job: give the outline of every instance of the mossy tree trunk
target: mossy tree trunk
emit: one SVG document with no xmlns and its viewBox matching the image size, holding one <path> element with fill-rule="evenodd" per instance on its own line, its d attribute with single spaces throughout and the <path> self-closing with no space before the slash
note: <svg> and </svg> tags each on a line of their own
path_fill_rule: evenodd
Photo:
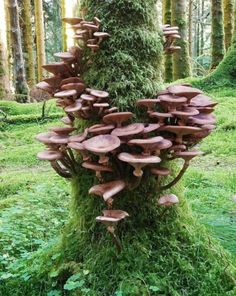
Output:
<svg viewBox="0 0 236 296">
<path fill-rule="evenodd" d="M 42 0 L 34 0 L 35 16 L 35 29 L 37 48 L 37 62 L 38 68 L 37 66 L 38 74 L 38 81 L 41 81 L 43 78 L 43 72 L 42 65 L 45 64 L 46 60 L 45 51 L 45 43 L 44 24 L 43 5 L 43 4 Z"/>
<path fill-rule="evenodd" d="M 223 0 L 224 10 L 224 39 L 226 52 L 230 46 L 232 41 L 233 29 L 233 19 L 234 1 L 232 0 Z"/>
<path fill-rule="evenodd" d="M 190 0 L 189 3 L 189 21 L 188 19 L 189 25 L 189 29 L 188 31 L 189 35 L 188 39 L 189 45 L 189 55 L 192 59 L 193 53 L 193 0 Z"/>
<path fill-rule="evenodd" d="M 114 208 L 129 212 L 130 218 L 120 224 L 117 231 L 123 248 L 121 253 L 117 255 L 115 246 L 109 233 L 106 233 L 105 227 L 95 222 L 95 217 L 101 214 L 101 210 L 105 208 L 100 198 L 88 195 L 88 189 L 97 182 L 92 175 L 82 168 L 79 176 L 72 180 L 72 195 L 71 220 L 65 229 L 60 250 L 62 261 L 60 278 L 73 272 L 77 263 L 81 271 L 89 270 L 89 277 L 83 277 L 84 285 L 92 296 L 131 295 L 144 296 L 153 295 L 153 290 L 165 295 L 223 295 L 234 286 L 231 271 L 227 267 L 227 260 L 219 246 L 209 238 L 204 229 L 196 223 L 183 197 L 179 207 L 170 208 L 167 212 L 157 207 L 157 200 L 160 195 L 156 188 L 156 181 L 149 176 L 145 177 L 143 182 L 138 189 L 121 193 L 114 201 Z M 89 86 L 109 91 L 114 104 L 121 110 L 131 110 L 135 113 L 135 101 L 140 98 L 155 95 L 162 84 L 161 78 L 162 42 L 156 23 L 155 1 L 151 0 L 146 1 L 136 0 L 131 2 L 126 0 L 116 1 L 85 0 L 81 2 L 87 19 L 91 19 L 95 15 L 102 20 L 103 28 L 111 34 L 111 38 L 104 43 L 89 71 L 86 75 L 86 81 Z M 182 196 L 183 187 L 179 184 L 172 192 Z"/>
<path fill-rule="evenodd" d="M 171 82 L 173 79 L 173 68 L 172 59 L 172 55 L 166 55 L 165 58 L 165 64 L 164 62 L 165 70 L 165 75 L 164 75 L 166 83 L 167 82 Z M 164 0 L 163 3 L 163 24 L 170 24 L 171 26 L 171 0 Z"/>
<path fill-rule="evenodd" d="M 63 47 L 63 51 L 67 51 L 67 41 L 66 28 L 66 24 L 67 23 L 63 22 L 62 27 L 62 37 Z M 62 18 L 66 17 L 66 2 L 65 0 L 61 0 L 61 14 Z"/>
<path fill-rule="evenodd" d="M 236 4 L 235 2 L 234 11 L 234 29 L 233 34 L 232 43 L 225 56 L 223 60 L 216 69 L 199 83 L 202 87 L 206 88 L 210 88 L 226 86 L 230 86 L 235 87 L 236 83 Z"/>
<path fill-rule="evenodd" d="M 13 59 L 14 60 L 13 65 L 14 63 L 14 72 L 15 90 L 17 97 L 18 100 L 25 102 L 29 100 L 29 89 L 26 80 L 25 66 L 23 57 L 22 44 L 21 34 L 19 22 L 19 9 L 18 4 L 16 0 L 8 0 L 8 5 L 9 13 L 11 28 L 11 39 Z"/>
<path fill-rule="evenodd" d="M 215 69 L 224 57 L 224 39 L 223 18 L 223 9 L 222 0 L 212 0 L 212 38 L 211 36 L 212 42 L 212 69 Z"/>
<path fill-rule="evenodd" d="M 175 44 L 181 47 L 181 50 L 175 53 L 173 57 L 173 79 L 175 80 L 191 76 L 191 71 L 190 67 L 189 54 L 187 39 L 187 16 L 186 11 L 187 7 L 186 4 L 186 0 L 173 0 L 171 1 L 172 13 L 172 25 L 180 27 L 179 28 L 179 32 L 182 38 L 175 42 Z"/>
<path fill-rule="evenodd" d="M 24 35 L 23 33 L 24 44 L 26 52 L 26 61 L 27 77 L 28 85 L 32 88 L 35 84 L 35 65 L 34 50 L 34 46 L 32 28 L 32 22 L 31 5 L 31 1 L 29 0 L 23 0 L 22 3 L 22 17 L 24 24 Z"/>
</svg>

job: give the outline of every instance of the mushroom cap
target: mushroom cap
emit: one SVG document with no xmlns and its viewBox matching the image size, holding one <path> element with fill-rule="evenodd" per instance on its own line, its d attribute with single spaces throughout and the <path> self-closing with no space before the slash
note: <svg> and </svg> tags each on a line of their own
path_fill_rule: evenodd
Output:
<svg viewBox="0 0 236 296">
<path fill-rule="evenodd" d="M 98 31 L 99 27 L 96 25 L 92 23 L 87 22 L 82 24 L 82 28 L 89 30 L 96 31 Z"/>
<path fill-rule="evenodd" d="M 185 97 L 189 99 L 191 99 L 196 96 L 203 93 L 198 89 L 192 87 L 181 85 L 174 85 L 169 87 L 168 86 L 168 91 L 173 94 L 177 96 L 181 96 Z"/>
<path fill-rule="evenodd" d="M 124 219 L 130 215 L 126 212 L 121 210 L 104 210 L 103 213 L 104 216 L 100 216 L 96 217 L 96 221 L 99 222 L 100 222 L 108 226 L 112 226 L 116 224 L 123 219 Z"/>
<path fill-rule="evenodd" d="M 172 146 L 172 142 L 170 140 L 164 139 L 163 140 L 155 144 L 153 148 L 155 148 L 155 150 L 161 150 L 170 148 Z"/>
<path fill-rule="evenodd" d="M 82 143 L 76 142 L 69 142 L 68 145 L 68 147 L 75 150 L 80 152 L 85 150 L 84 145 Z"/>
<path fill-rule="evenodd" d="M 54 97 L 59 98 L 65 98 L 69 97 L 74 96 L 78 93 L 77 92 L 75 89 L 70 89 L 72 90 L 67 90 L 61 91 L 57 93 L 54 94 Z"/>
<path fill-rule="evenodd" d="M 118 112 L 114 113 L 108 114 L 103 117 L 103 121 L 107 124 L 121 124 L 123 122 L 127 121 L 133 117 L 133 113 L 129 112 Z"/>
<path fill-rule="evenodd" d="M 175 145 L 171 146 L 169 150 L 172 151 L 182 151 L 187 149 L 186 145 L 180 144 L 179 145 Z"/>
<path fill-rule="evenodd" d="M 93 170 L 97 172 L 113 172 L 113 169 L 110 167 L 102 165 L 99 165 L 99 164 L 87 161 L 82 163 L 82 167 L 83 167 L 87 169 Z"/>
<path fill-rule="evenodd" d="M 191 99 L 190 104 L 190 106 L 197 107 L 213 107 L 217 105 L 218 104 L 217 102 L 213 102 L 210 97 L 207 96 L 203 94 L 200 94 Z"/>
<path fill-rule="evenodd" d="M 179 152 L 175 152 L 175 155 L 178 157 L 182 158 L 186 161 L 189 161 L 193 158 L 197 156 L 199 156 L 203 154 L 201 151 L 177 151 Z"/>
<path fill-rule="evenodd" d="M 62 86 L 66 84 L 75 83 L 83 83 L 83 80 L 79 77 L 68 77 L 70 78 L 63 79 L 60 84 L 60 86 Z"/>
<path fill-rule="evenodd" d="M 93 35 L 94 37 L 101 38 L 109 37 L 110 35 L 108 33 L 104 32 L 95 32 Z"/>
<path fill-rule="evenodd" d="M 89 133 L 97 135 L 102 134 L 106 134 L 111 132 L 115 127 L 114 125 L 98 124 L 92 126 L 88 129 Z"/>
<path fill-rule="evenodd" d="M 177 196 L 173 194 L 166 194 L 168 195 L 161 196 L 158 201 L 158 205 L 161 206 L 171 206 L 179 203 L 179 200 Z"/>
<path fill-rule="evenodd" d="M 111 182 L 110 182 L 93 186 L 89 191 L 89 194 L 93 194 L 95 195 L 102 196 L 104 199 L 106 201 L 111 198 L 113 197 L 124 189 L 126 185 L 125 186 L 125 182 L 122 180 L 116 180 Z"/>
<path fill-rule="evenodd" d="M 95 153 L 102 154 L 113 151 L 114 150 L 119 147 L 121 143 L 119 138 L 113 135 L 109 135 L 105 134 L 107 135 L 99 135 L 91 138 L 83 142 L 83 144 L 86 150 L 90 151 Z"/>
<path fill-rule="evenodd" d="M 87 137 L 88 133 L 88 129 L 85 129 L 84 132 L 78 135 L 74 135 L 69 137 L 69 142 L 83 142 Z"/>
<path fill-rule="evenodd" d="M 147 156 L 139 154 L 132 154 L 124 152 L 123 152 L 119 154 L 118 157 L 120 160 L 131 164 L 151 164 L 160 163 L 161 161 L 161 159 L 159 157 L 155 156 Z"/>
<path fill-rule="evenodd" d="M 100 48 L 98 44 L 89 44 L 88 42 L 87 47 L 92 49 L 97 50 Z"/>
<path fill-rule="evenodd" d="M 65 125 L 69 125 L 69 126 L 73 125 L 73 118 L 72 120 L 69 116 L 65 116 L 61 118 L 61 120 Z"/>
<path fill-rule="evenodd" d="M 79 93 L 82 93 L 85 89 L 85 84 L 80 82 L 76 83 L 73 83 L 63 84 L 61 87 L 62 90 L 75 90 Z"/>
<path fill-rule="evenodd" d="M 81 110 L 82 107 L 81 100 L 79 99 L 77 100 L 71 105 L 67 106 L 64 110 L 69 113 L 74 112 Z"/>
<path fill-rule="evenodd" d="M 68 127 L 52 127 L 50 128 L 49 129 L 49 130 L 59 135 L 68 135 L 72 132 L 76 130 L 76 128 Z"/>
<path fill-rule="evenodd" d="M 107 103 L 94 103 L 93 106 L 95 108 L 103 108 L 101 109 L 105 108 L 109 108 L 109 104 Z"/>
<path fill-rule="evenodd" d="M 190 116 L 191 123 L 196 124 L 203 125 L 210 124 L 214 124 L 216 123 L 216 119 L 214 115 L 210 114 L 203 114 L 201 113 L 195 116 L 191 117 Z"/>
<path fill-rule="evenodd" d="M 37 88 L 47 92 L 50 93 L 51 93 L 53 92 L 53 88 L 46 82 L 44 81 L 42 81 L 37 84 L 36 85 Z"/>
<path fill-rule="evenodd" d="M 43 81 L 47 83 L 53 88 L 57 88 L 59 87 L 62 80 L 61 77 L 57 76 L 51 76 L 53 77 L 45 78 Z"/>
<path fill-rule="evenodd" d="M 151 169 L 151 173 L 154 175 L 162 176 L 166 176 L 170 174 L 170 170 L 168 168 L 160 167 L 158 168 L 153 168 Z"/>
<path fill-rule="evenodd" d="M 41 133 L 36 136 L 36 139 L 40 142 L 46 144 L 50 144 L 52 143 L 51 138 L 51 137 L 57 135 L 53 132 L 50 132 L 46 133 Z"/>
<path fill-rule="evenodd" d="M 51 161 L 59 160 L 63 158 L 63 154 L 60 151 L 56 150 L 55 151 L 51 150 L 45 150 L 43 151 L 38 153 L 37 156 L 40 160 L 44 160 Z"/>
<path fill-rule="evenodd" d="M 170 118 L 174 116 L 170 113 L 153 112 L 148 115 L 152 118 L 157 118 L 159 119 Z"/>
<path fill-rule="evenodd" d="M 196 133 L 202 131 L 202 129 L 197 127 L 187 126 L 174 126 L 168 125 L 163 127 L 163 130 L 168 131 L 174 133 L 178 135 L 187 135 Z"/>
<path fill-rule="evenodd" d="M 103 91 L 91 89 L 90 92 L 91 95 L 96 97 L 99 98 L 104 99 L 109 97 L 109 93 L 105 91 Z"/>
<path fill-rule="evenodd" d="M 83 101 L 92 102 L 96 101 L 96 97 L 89 94 L 82 94 L 80 97 Z"/>
<path fill-rule="evenodd" d="M 158 137 L 154 137 L 145 139 L 133 139 L 128 142 L 129 145 L 136 145 L 141 147 L 146 151 L 152 151 L 153 147 L 153 146 L 157 146 L 155 145 L 163 140 L 163 137 L 159 136 L 156 136 Z"/>
<path fill-rule="evenodd" d="M 144 106 L 150 108 L 151 108 L 156 105 L 156 104 L 160 102 L 160 100 L 158 99 L 141 99 L 143 100 L 138 100 L 137 103 L 138 106 Z"/>
<path fill-rule="evenodd" d="M 118 128 L 116 128 L 110 133 L 113 135 L 119 137 L 124 137 L 136 135 L 142 133 L 144 129 L 144 125 L 140 123 L 133 123 L 135 124 L 130 124 L 130 125 Z"/>
<path fill-rule="evenodd" d="M 64 134 L 65 135 L 56 135 L 52 136 L 50 140 L 51 140 L 52 143 L 57 144 L 67 144 L 69 141 L 69 136 Z"/>
<path fill-rule="evenodd" d="M 54 56 L 58 58 L 62 58 L 60 59 L 67 61 L 72 61 L 76 58 L 75 57 L 72 53 L 68 52 L 57 52 L 59 53 L 55 53 Z"/>
<path fill-rule="evenodd" d="M 180 118 L 187 118 L 191 116 L 194 116 L 199 114 L 199 112 L 196 108 L 190 107 L 186 107 L 181 110 L 179 110 L 171 112 L 171 114 L 176 116 Z"/>
<path fill-rule="evenodd" d="M 167 95 L 162 95 L 157 98 L 161 101 L 159 102 L 162 102 L 172 104 L 177 106 L 180 105 L 181 105 L 187 102 L 187 98 L 185 97 L 176 97 L 170 94 L 165 94 Z"/>
<path fill-rule="evenodd" d="M 62 73 L 69 70 L 66 68 L 66 64 L 63 62 L 53 62 L 55 63 L 46 64 L 42 66 L 45 70 L 55 75 Z"/>
<path fill-rule="evenodd" d="M 67 18 L 69 17 L 66 17 L 62 18 L 62 21 L 67 23 L 71 25 L 75 25 L 80 23 L 83 19 L 78 17 L 73 17 Z"/>
<path fill-rule="evenodd" d="M 148 124 L 147 127 L 146 125 L 142 133 L 143 134 L 147 134 L 157 130 L 161 127 L 160 126 L 159 124 L 150 124 L 152 123 Z"/>
</svg>

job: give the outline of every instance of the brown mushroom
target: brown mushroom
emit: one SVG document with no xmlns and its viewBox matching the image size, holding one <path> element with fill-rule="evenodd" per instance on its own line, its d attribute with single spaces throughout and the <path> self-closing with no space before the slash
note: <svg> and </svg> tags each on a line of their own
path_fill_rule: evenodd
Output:
<svg viewBox="0 0 236 296">
<path fill-rule="evenodd" d="M 104 210 L 103 213 L 104 216 L 100 216 L 96 218 L 96 221 L 105 224 L 105 225 L 114 227 L 118 222 L 124 219 L 130 215 L 127 212 L 119 210 Z"/>
<path fill-rule="evenodd" d="M 63 154 L 58 150 L 45 150 L 43 151 L 38 153 L 37 156 L 40 160 L 44 160 L 51 161 L 59 160 L 63 158 Z"/>
<path fill-rule="evenodd" d="M 182 144 L 183 142 L 183 136 L 188 135 L 190 135 L 201 131 L 202 129 L 197 127 L 185 126 L 174 126 L 168 125 L 163 127 L 163 131 L 167 131 L 176 134 L 176 137 L 175 142 L 178 144 Z"/>
<path fill-rule="evenodd" d="M 68 135 L 72 132 L 76 130 L 76 128 L 70 127 L 52 127 L 50 128 L 49 129 L 49 130 L 59 135 Z"/>
<path fill-rule="evenodd" d="M 97 124 L 92 126 L 88 129 L 89 133 L 90 133 L 94 135 L 107 134 L 111 132 L 115 127 L 114 125 Z"/>
<path fill-rule="evenodd" d="M 158 120 L 159 125 L 162 126 L 165 124 L 165 120 L 166 120 L 173 117 L 174 116 L 170 113 L 169 113 L 153 112 L 148 115 L 152 118 L 157 118 Z"/>
<path fill-rule="evenodd" d="M 177 96 L 185 97 L 189 100 L 190 100 L 196 96 L 203 93 L 198 89 L 192 87 L 181 85 L 174 85 L 169 87 L 168 86 L 168 91 L 173 94 Z"/>
<path fill-rule="evenodd" d="M 170 113 L 175 112 L 178 107 L 182 106 L 187 102 L 187 98 L 183 97 L 176 97 L 172 95 L 168 94 L 166 95 L 162 95 L 158 97 L 160 101 L 160 104 L 164 106 L 166 110 Z"/>
<path fill-rule="evenodd" d="M 123 138 L 129 138 L 131 136 L 137 135 L 143 132 L 144 128 L 144 125 L 141 123 L 135 123 L 127 126 L 115 128 L 111 133 L 112 135 Z"/>
<path fill-rule="evenodd" d="M 203 154 L 202 152 L 198 151 L 179 151 L 175 153 L 176 156 L 181 158 L 184 159 L 185 162 L 188 163 L 195 157 Z"/>
<path fill-rule="evenodd" d="M 106 115 L 103 117 L 103 121 L 107 124 L 116 124 L 117 127 L 121 127 L 122 123 L 127 121 L 133 117 L 133 113 L 129 112 L 116 112 L 118 113 L 113 113 Z"/>
<path fill-rule="evenodd" d="M 186 107 L 181 110 L 178 110 L 170 113 L 180 119 L 178 123 L 180 125 L 186 125 L 187 122 L 191 116 L 194 116 L 199 114 L 199 111 L 197 109 L 190 107 Z"/>
<path fill-rule="evenodd" d="M 74 150 L 79 154 L 81 154 L 84 161 L 89 161 L 90 159 L 90 157 L 89 157 L 85 148 L 83 144 L 78 142 L 69 142 L 68 144 L 68 148 L 70 148 Z"/>
<path fill-rule="evenodd" d="M 164 195 L 159 198 L 158 203 L 159 206 L 164 206 L 169 207 L 175 205 L 179 203 L 179 200 L 177 196 L 173 194 L 166 194 L 168 195 Z"/>
<path fill-rule="evenodd" d="M 96 164 L 98 163 L 89 162 L 87 161 L 82 163 L 82 167 L 86 168 L 87 169 L 92 170 L 96 172 L 96 177 L 100 180 L 102 179 L 101 172 L 113 172 L 113 169 L 110 167 L 102 165 Z"/>
<path fill-rule="evenodd" d="M 99 163 L 104 164 L 106 164 L 109 160 L 109 158 L 105 156 L 107 153 L 112 151 L 116 149 L 120 146 L 121 143 L 119 138 L 113 135 L 99 135 L 94 137 L 93 137 L 83 142 L 85 149 L 97 155 L 99 155 Z"/>
<path fill-rule="evenodd" d="M 158 137 L 154 137 L 145 139 L 133 139 L 128 142 L 128 145 L 133 145 L 140 146 L 143 150 L 143 155 L 151 155 L 152 152 L 156 150 L 156 146 L 158 142 L 159 144 L 163 139 L 164 141 L 163 137 L 157 136 Z"/>
<path fill-rule="evenodd" d="M 66 111 L 64 112 L 71 113 L 76 112 L 82 109 L 82 107 L 81 100 L 79 99 L 77 100 L 73 103 L 74 104 L 67 106 L 64 110 Z"/>
<path fill-rule="evenodd" d="M 142 177 L 143 173 L 142 168 L 148 165 L 152 164 L 156 164 L 161 162 L 161 160 L 159 157 L 155 156 L 147 156 L 135 154 L 132 154 L 123 152 L 118 155 L 118 157 L 121 161 L 126 162 L 133 166 L 135 169 L 133 173 L 136 177 Z"/>
<path fill-rule="evenodd" d="M 207 96 L 203 94 L 200 94 L 191 99 L 190 104 L 190 106 L 197 107 L 214 107 L 218 104 L 217 102 L 213 102 L 210 97 Z"/>
<path fill-rule="evenodd" d="M 147 108 L 148 110 L 146 111 L 150 112 L 154 111 L 154 107 L 157 106 L 155 105 L 161 101 L 158 99 L 143 99 L 138 101 L 137 100 L 137 105 L 139 106 L 143 106 Z"/>
<path fill-rule="evenodd" d="M 63 98 L 72 97 L 76 95 L 77 95 L 77 91 L 73 89 L 71 90 L 67 90 L 61 91 L 57 93 L 54 94 L 54 97 L 57 98 Z"/>
</svg>

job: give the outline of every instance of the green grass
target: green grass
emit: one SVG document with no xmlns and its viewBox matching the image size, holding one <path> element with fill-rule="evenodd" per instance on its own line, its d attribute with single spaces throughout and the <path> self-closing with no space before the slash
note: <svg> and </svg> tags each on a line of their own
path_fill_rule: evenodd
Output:
<svg viewBox="0 0 236 296">
<path fill-rule="evenodd" d="M 68 202 L 70 198 L 70 184 L 55 174 L 48 164 L 37 160 L 36 153 L 44 147 L 34 139 L 36 134 L 45 131 L 51 126 L 61 124 L 58 120 L 52 118 L 42 121 L 33 119 L 28 122 L 21 122 L 21 115 L 31 111 L 37 116 L 40 109 L 37 104 L 24 105 L 16 104 L 18 110 L 14 111 L 15 103 L 10 102 L 12 110 L 8 110 L 11 116 L 19 116 L 19 121 L 16 120 L 14 124 L 6 123 L 3 130 L 0 134 L 0 268 L 0 276 L 4 278 L 8 277 L 8 266 L 18 258 L 30 257 L 35 251 L 49 246 L 52 240 L 56 239 L 68 218 Z M 236 258 L 235 234 L 236 228 L 236 203 L 232 201 L 231 197 L 236 194 L 236 134 L 235 130 L 236 124 L 234 114 L 236 107 L 236 99 L 231 89 L 224 89 L 220 91 L 215 91 L 210 94 L 220 103 L 217 109 L 218 126 L 215 132 L 202 143 L 200 149 L 204 152 L 204 156 L 194 161 L 192 166 L 184 177 L 186 187 L 185 194 L 198 220 L 208 228 L 215 237 L 219 238 L 223 246 Z"/>
</svg>

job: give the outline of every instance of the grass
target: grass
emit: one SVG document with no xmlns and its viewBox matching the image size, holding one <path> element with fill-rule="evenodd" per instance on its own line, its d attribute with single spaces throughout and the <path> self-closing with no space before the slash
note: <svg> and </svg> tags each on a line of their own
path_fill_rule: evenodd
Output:
<svg viewBox="0 0 236 296">
<path fill-rule="evenodd" d="M 34 140 L 35 135 L 46 130 L 51 126 L 61 124 L 57 119 L 50 118 L 46 120 L 33 120 L 25 122 L 21 122 L 21 116 L 33 110 L 33 114 L 37 116 L 41 113 L 38 104 L 22 105 L 11 102 L 0 102 L 0 106 L 8 106 L 8 116 L 19 116 L 20 120 L 13 123 L 5 123 L 4 129 L 0 135 L 0 239 L 0 275 L 3 279 L 8 277 L 7 266 L 18 258 L 24 258 L 33 254 L 35 250 L 47 247 L 59 234 L 68 216 L 68 207 L 70 184 L 55 174 L 47 163 L 39 162 L 36 157 L 37 152 L 43 149 L 42 145 Z M 200 148 L 204 153 L 204 157 L 197 159 L 184 177 L 184 181 L 186 186 L 185 195 L 199 220 L 210 230 L 215 237 L 219 238 L 223 246 L 230 251 L 236 260 L 236 248 L 234 241 L 236 226 L 236 203 L 232 201 L 232 196 L 236 194 L 236 135 L 235 131 L 236 125 L 234 114 L 236 107 L 236 100 L 232 89 L 224 89 L 210 93 L 220 104 L 217 109 L 218 126 L 216 131 L 202 143 Z M 54 109 L 55 115 L 58 111 Z"/>
</svg>

